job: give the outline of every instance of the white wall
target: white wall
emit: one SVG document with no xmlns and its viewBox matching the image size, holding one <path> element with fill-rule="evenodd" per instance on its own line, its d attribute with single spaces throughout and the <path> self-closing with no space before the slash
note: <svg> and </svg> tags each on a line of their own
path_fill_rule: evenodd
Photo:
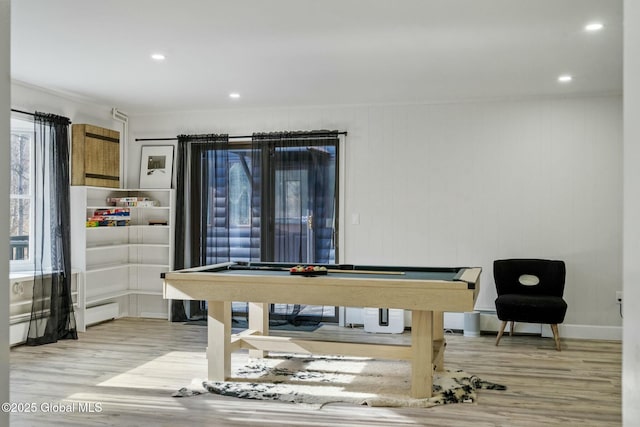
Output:
<svg viewBox="0 0 640 427">
<path fill-rule="evenodd" d="M 10 154 L 9 145 L 10 124 L 9 120 L 10 98 L 10 84 L 9 80 L 10 70 L 10 0 L 0 0 L 0 170 L 2 174 L 0 178 L 0 200 L 4 201 L 4 210 L 0 217 L 0 241 L 8 243 L 9 237 L 8 207 L 9 189 L 9 160 Z M 8 280 L 0 282 L 5 285 L 0 287 L 0 292 L 4 293 L 0 300 L 0 402 L 9 402 L 9 387 L 9 297 Z M 0 246 L 0 277 L 9 277 L 9 261 L 8 245 L 4 244 Z M 0 415 L 0 426 L 9 426 L 9 414 L 2 411 Z"/>
<path fill-rule="evenodd" d="M 23 111 L 32 112 L 36 111 L 61 115 L 70 118 L 73 123 L 81 124 L 86 123 L 121 131 L 121 124 L 111 118 L 111 108 L 106 106 L 98 105 L 87 100 L 51 91 L 19 82 L 13 81 L 11 85 L 11 107 Z"/>
<path fill-rule="evenodd" d="M 161 145 L 167 142 L 132 142 L 134 138 L 170 137 L 183 133 L 212 133 L 249 134 L 255 131 L 326 129 L 346 130 L 345 218 L 342 262 L 399 265 L 483 266 L 483 284 L 477 309 L 494 309 L 495 292 L 492 274 L 492 260 L 505 257 L 546 257 L 566 260 L 568 272 L 565 296 L 570 307 L 564 324 L 621 326 L 614 292 L 622 289 L 621 263 L 622 227 L 622 96 L 613 96 L 421 105 L 367 106 L 213 111 L 131 116 L 128 186 L 137 186 L 141 145 Z M 352 214 L 359 214 L 360 224 L 351 224 Z"/>
<path fill-rule="evenodd" d="M 640 350 L 640 334 L 637 329 L 640 324 L 640 312 L 636 305 L 640 298 L 640 197 L 640 120 L 640 54 L 640 4 L 633 0 L 626 0 L 624 4 L 624 89 L 624 213 L 624 256 L 623 260 L 624 300 L 623 361 L 623 385 L 622 389 L 623 401 L 623 422 L 625 426 L 637 426 L 640 422 Z"/>
</svg>

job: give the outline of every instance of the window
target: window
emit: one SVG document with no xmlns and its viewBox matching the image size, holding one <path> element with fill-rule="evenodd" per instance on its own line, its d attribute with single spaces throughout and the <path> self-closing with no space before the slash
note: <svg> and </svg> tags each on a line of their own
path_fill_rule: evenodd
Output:
<svg viewBox="0 0 640 427">
<path fill-rule="evenodd" d="M 255 134 L 250 141 L 235 141 L 230 144 L 227 137 L 219 135 L 184 135 L 178 138 L 178 149 L 185 162 L 179 167 L 177 225 L 176 253 L 177 265 L 206 265 L 229 261 L 241 262 L 260 261 L 266 262 L 334 264 L 336 259 L 337 194 L 338 136 L 322 132 L 299 135 L 295 133 Z M 310 320 L 337 321 L 337 307 L 272 304 L 270 315 L 287 321 Z M 204 306 L 196 307 L 190 304 L 185 309 L 186 318 L 196 319 L 203 314 Z M 246 303 L 235 301 L 231 308 L 235 316 L 246 312 Z M 188 245 L 181 238 L 183 233 L 189 237 Z"/>
<path fill-rule="evenodd" d="M 229 228 L 240 227 L 246 227 L 250 226 L 250 208 L 251 184 L 249 175 L 250 161 L 250 154 L 249 150 L 236 150 L 229 153 Z"/>
<path fill-rule="evenodd" d="M 263 261 L 335 264 L 335 217 L 337 196 L 336 191 L 336 145 L 319 142 L 314 145 L 293 145 L 277 147 L 264 166 L 269 170 L 271 179 L 262 188 L 262 199 L 269 199 L 267 211 L 263 212 L 263 218 L 272 218 L 271 223 L 262 221 L 264 237 L 261 255 Z"/>
<path fill-rule="evenodd" d="M 10 137 L 11 151 L 10 184 L 10 252 L 11 270 L 25 269 L 30 265 L 31 247 L 32 212 L 33 206 L 31 202 L 32 196 L 32 177 L 33 170 L 32 165 L 34 138 L 34 129 L 33 122 L 21 119 L 11 118 L 11 133 Z"/>
</svg>

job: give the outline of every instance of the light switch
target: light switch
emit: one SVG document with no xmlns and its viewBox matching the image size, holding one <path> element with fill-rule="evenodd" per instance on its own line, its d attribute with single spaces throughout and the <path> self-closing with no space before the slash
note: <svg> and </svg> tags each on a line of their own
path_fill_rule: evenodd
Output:
<svg viewBox="0 0 640 427">
<path fill-rule="evenodd" d="M 360 222 L 360 215 L 357 213 L 353 213 L 352 216 L 352 224 L 354 225 L 358 225 Z"/>
</svg>

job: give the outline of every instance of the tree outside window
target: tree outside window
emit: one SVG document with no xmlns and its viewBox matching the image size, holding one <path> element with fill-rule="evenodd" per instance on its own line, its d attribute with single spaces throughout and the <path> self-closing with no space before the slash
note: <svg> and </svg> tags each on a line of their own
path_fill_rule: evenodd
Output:
<svg viewBox="0 0 640 427">
<path fill-rule="evenodd" d="M 31 222 L 31 161 L 34 135 L 33 123 L 29 121 L 11 118 L 11 133 L 10 137 L 11 151 L 10 184 L 10 261 L 29 261 L 29 241 Z"/>
<path fill-rule="evenodd" d="M 231 227 L 246 226 L 250 226 L 250 207 L 251 185 L 250 179 L 241 162 L 243 159 L 233 153 L 230 157 L 229 178 L 229 221 Z"/>
</svg>

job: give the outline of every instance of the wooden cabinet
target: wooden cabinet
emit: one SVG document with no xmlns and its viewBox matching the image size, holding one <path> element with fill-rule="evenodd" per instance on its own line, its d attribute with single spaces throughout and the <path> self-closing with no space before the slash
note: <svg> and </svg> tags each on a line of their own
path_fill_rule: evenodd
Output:
<svg viewBox="0 0 640 427">
<path fill-rule="evenodd" d="M 135 317 L 167 317 L 167 304 L 163 299 L 161 273 L 171 270 L 173 265 L 173 211 L 175 192 L 170 189 L 154 189 L 148 190 L 122 189 L 82 186 L 71 186 L 72 223 L 72 267 L 79 270 L 84 282 L 84 294 L 81 303 L 88 312 L 105 309 L 104 304 L 120 303 L 119 312 Z M 87 226 L 87 220 L 97 211 L 117 208 L 129 212 L 127 219 L 115 222 L 128 225 L 100 226 Z M 153 207 L 149 202 L 133 206 L 112 206 L 108 199 L 114 198 L 147 198 L 153 201 Z M 93 316 L 98 321 L 102 320 Z"/>
<path fill-rule="evenodd" d="M 72 185 L 82 185 L 117 188 L 121 185 L 119 179 L 120 169 L 120 132 L 87 124 L 73 124 L 72 129 Z"/>
</svg>

